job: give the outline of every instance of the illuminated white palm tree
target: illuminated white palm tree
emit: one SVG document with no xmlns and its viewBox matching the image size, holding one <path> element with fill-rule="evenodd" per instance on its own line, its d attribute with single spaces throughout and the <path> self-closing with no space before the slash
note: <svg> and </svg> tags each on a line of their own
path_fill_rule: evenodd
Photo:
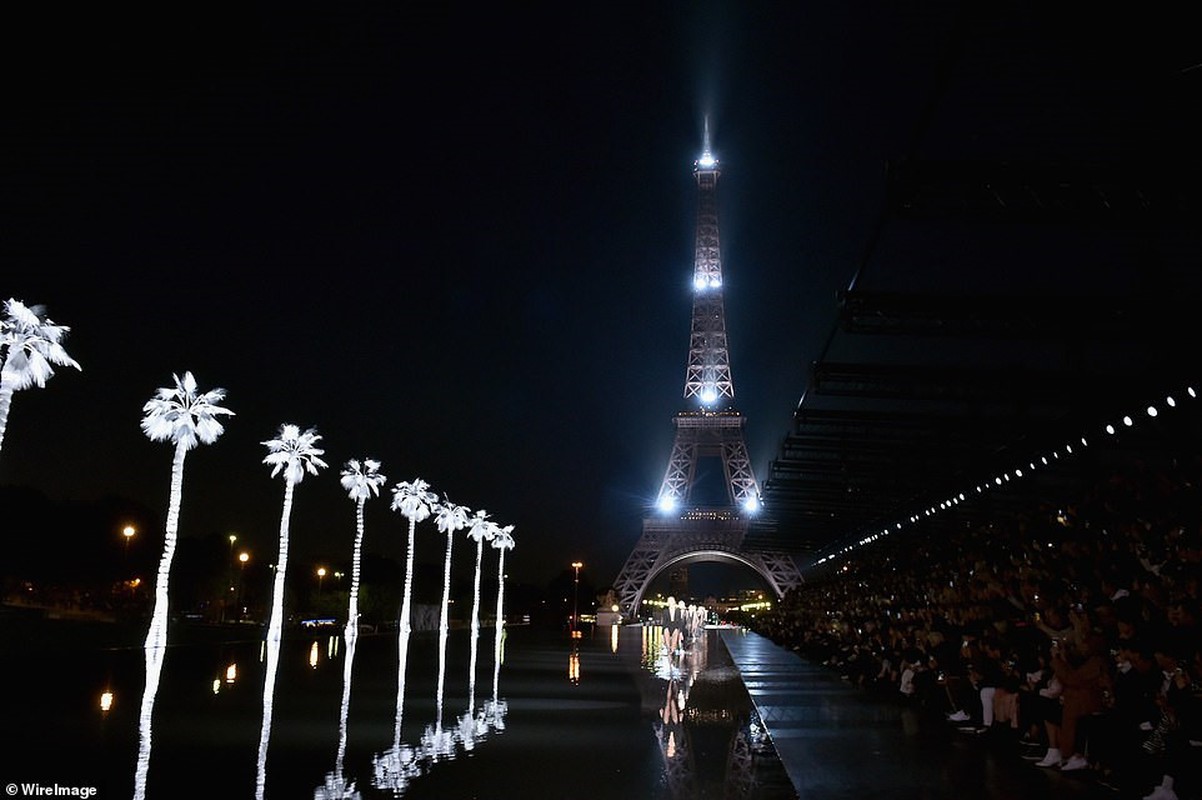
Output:
<svg viewBox="0 0 1202 800">
<path fill-rule="evenodd" d="M 491 541 L 492 546 L 499 551 L 498 570 L 498 585 L 496 605 L 496 623 L 495 630 L 494 653 L 493 700 L 494 709 L 498 708 L 499 694 L 499 671 L 502 658 L 503 626 L 504 619 L 503 608 L 504 566 L 506 550 L 514 548 L 515 542 L 512 533 L 514 529 L 514 525 L 507 525 L 496 530 Z"/>
<path fill-rule="evenodd" d="M 340 720 L 340 732 L 335 771 L 335 779 L 341 779 L 347 741 L 347 718 L 352 680 L 352 673 L 359 628 L 358 598 L 360 582 L 362 543 L 365 529 L 364 516 L 365 503 L 370 498 L 378 495 L 387 478 L 379 470 L 382 464 L 375 459 L 351 460 L 346 462 L 340 476 L 341 485 L 356 504 L 356 533 L 353 549 L 352 572 L 347 619 L 344 636 L 347 647 L 343 671 L 344 684 Z"/>
<path fill-rule="evenodd" d="M 282 635 L 284 589 L 289 545 L 289 524 L 295 485 L 302 481 L 306 473 L 316 475 L 319 469 L 328 465 L 319 458 L 325 451 L 315 446 L 322 437 L 311 428 L 302 432 L 297 425 L 283 424 L 276 438 L 262 443 L 269 450 L 262 462 L 273 466 L 272 478 L 282 475 L 285 485 L 283 505 L 279 534 L 279 548 L 273 584 L 272 607 L 267 634 L 267 664 L 264 688 L 264 709 L 259 748 L 256 798 L 262 800 L 265 786 L 266 756 L 271 724 L 274 687 Z"/>
<path fill-rule="evenodd" d="M 360 567 L 364 526 L 364 509 L 367 498 L 378 496 L 380 488 L 387 480 L 386 476 L 379 472 L 381 462 L 371 459 L 358 460 L 352 459 L 345 464 L 340 476 L 340 483 L 347 492 L 351 500 L 356 501 L 356 534 L 353 550 L 352 575 L 346 629 L 346 636 L 348 644 L 353 633 L 358 634 L 358 598 L 360 579 Z"/>
<path fill-rule="evenodd" d="M 185 372 L 183 376 L 174 375 L 175 386 L 159 388 L 154 396 L 144 404 L 141 430 L 153 441 L 171 441 L 175 449 L 171 474 L 169 504 L 165 527 L 164 545 L 155 582 L 155 603 L 145 643 L 146 679 L 140 718 L 140 746 L 135 778 L 135 798 L 144 797 L 151 742 L 151 721 L 167 636 L 169 575 L 177 542 L 185 454 L 199 444 L 212 444 L 225 431 L 218 417 L 232 416 L 233 412 L 219 405 L 226 393 L 220 388 L 201 393 L 191 372 Z"/>
<path fill-rule="evenodd" d="M 476 556 L 473 589 L 473 603 L 470 630 L 469 691 L 468 716 L 474 714 L 474 694 L 478 648 L 479 622 L 480 590 L 483 548 L 484 541 L 491 541 L 499 527 L 489 519 L 486 511 L 479 509 L 469 521 L 468 537 L 476 542 Z"/>
<path fill-rule="evenodd" d="M 45 317 L 44 306 L 28 306 L 17 300 L 11 298 L 4 303 L 4 314 L 0 318 L 0 448 L 2 446 L 12 399 L 14 392 L 34 386 L 44 388 L 46 381 L 55 374 L 51 365 L 68 366 L 81 370 L 80 365 L 68 355 L 61 342 L 69 331 L 67 326 L 57 325 Z"/>
<path fill-rule="evenodd" d="M 439 531 L 445 533 L 446 539 L 443 584 L 443 592 L 440 619 L 440 651 L 437 693 L 436 725 L 441 726 L 443 693 L 444 687 L 447 644 L 449 625 L 449 609 L 450 579 L 454 533 L 466 527 L 471 510 L 464 506 L 454 504 L 448 501 L 441 503 L 436 511 L 436 525 Z"/>
<path fill-rule="evenodd" d="M 393 489 L 392 510 L 400 512 L 409 522 L 404 585 L 398 635 L 398 687 L 393 749 L 399 753 L 404 700 L 409 637 L 411 632 L 411 604 L 416 524 L 429 518 L 437 502 L 437 495 L 430 491 L 428 482 L 416 477 L 412 482 L 400 482 Z"/>
</svg>

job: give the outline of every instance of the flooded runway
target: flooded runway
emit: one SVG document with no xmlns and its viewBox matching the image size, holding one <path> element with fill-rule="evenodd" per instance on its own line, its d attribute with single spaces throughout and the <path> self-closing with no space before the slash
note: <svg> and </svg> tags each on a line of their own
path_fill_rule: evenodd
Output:
<svg viewBox="0 0 1202 800">
<path fill-rule="evenodd" d="M 265 797 L 548 798 L 682 798 L 734 797 L 761 800 L 796 797 L 759 724 L 733 665 L 712 630 L 668 664 L 655 630 L 631 626 L 573 640 L 567 632 L 518 627 L 508 629 L 495 697 L 491 652 L 480 659 L 475 698 L 468 698 L 468 632 L 451 631 L 442 721 L 436 720 L 436 636 L 412 638 L 400 750 L 393 749 L 397 693 L 396 637 L 388 634 L 364 635 L 358 640 L 348 704 L 343 709 L 345 644 L 338 629 L 286 637 L 281 650 L 266 768 Z M 10 698 L 5 716 L 20 734 L 1 758 L 4 783 L 94 787 L 99 798 L 132 796 L 138 749 L 138 707 L 145 673 L 141 648 L 93 646 L 91 636 L 62 636 L 10 652 L 4 668 Z M 264 675 L 263 642 L 246 637 L 242 640 L 173 645 L 168 649 L 155 708 L 147 797 L 254 795 Z"/>
</svg>

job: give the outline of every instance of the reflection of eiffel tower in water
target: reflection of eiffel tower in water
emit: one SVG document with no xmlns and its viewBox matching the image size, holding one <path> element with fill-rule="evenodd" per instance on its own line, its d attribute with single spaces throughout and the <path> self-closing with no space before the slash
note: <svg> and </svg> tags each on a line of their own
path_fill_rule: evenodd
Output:
<svg viewBox="0 0 1202 800">
<path fill-rule="evenodd" d="M 777 795 L 764 793 L 773 788 L 758 783 L 756 758 L 751 745 L 752 712 L 739 676 L 730 664 L 720 664 L 711 670 L 708 660 L 709 647 L 720 647 L 713 631 L 702 630 L 695 640 L 687 641 L 683 656 L 677 660 L 661 649 L 662 635 L 658 626 L 643 626 L 644 667 L 654 685 L 658 704 L 654 728 L 664 763 L 664 777 L 671 800 L 692 800 L 696 798 L 720 798 L 724 800 L 753 800 Z"/>
<path fill-rule="evenodd" d="M 803 580 L 791 556 L 782 552 L 752 551 L 744 546 L 745 535 L 761 510 L 759 490 L 744 441 L 744 416 L 730 405 L 734 397 L 725 324 L 722 271 L 717 222 L 716 187 L 720 167 L 711 152 L 707 122 L 702 156 L 693 165 L 699 193 L 693 284 L 694 298 L 684 396 L 698 405 L 675 415 L 675 441 L 657 501 L 657 513 L 644 519 L 642 535 L 613 584 L 625 616 L 636 616 L 650 583 L 664 571 L 686 568 L 690 563 L 713 562 L 744 565 L 755 571 L 779 597 Z M 696 485 L 706 472 L 697 468 L 702 459 L 721 460 L 725 498 L 695 497 Z"/>
</svg>

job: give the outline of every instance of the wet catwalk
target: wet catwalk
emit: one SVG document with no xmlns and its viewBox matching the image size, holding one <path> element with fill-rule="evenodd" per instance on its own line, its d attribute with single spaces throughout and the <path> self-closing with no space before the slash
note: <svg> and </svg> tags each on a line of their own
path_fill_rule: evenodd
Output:
<svg viewBox="0 0 1202 800">
<path fill-rule="evenodd" d="M 1062 773 L 1037 767 L 1023 758 L 1017 746 L 985 737 L 964 735 L 941 719 L 897 701 L 870 694 L 841 680 L 831 669 L 810 662 L 756 634 L 736 629 L 721 632 L 721 639 L 737 668 L 758 714 L 800 799 L 836 800 L 875 798 L 894 800 L 952 800 L 971 797 L 998 800 L 1118 800 L 1123 795 L 1098 783 L 1090 773 Z"/>
</svg>

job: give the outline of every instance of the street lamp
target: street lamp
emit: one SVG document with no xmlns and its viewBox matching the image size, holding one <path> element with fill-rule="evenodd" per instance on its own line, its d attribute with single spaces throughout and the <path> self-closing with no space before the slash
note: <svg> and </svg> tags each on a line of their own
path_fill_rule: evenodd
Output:
<svg viewBox="0 0 1202 800">
<path fill-rule="evenodd" d="M 322 590 L 322 584 L 327 571 L 325 567 L 318 567 L 316 571 L 319 581 L 318 591 L 318 595 L 320 595 Z"/>
<path fill-rule="evenodd" d="M 125 563 L 125 568 L 129 570 L 130 562 L 130 540 L 136 535 L 137 531 L 132 525 L 126 525 L 121 531 L 121 537 L 125 542 L 125 553 L 124 557 Z"/>
<path fill-rule="evenodd" d="M 122 572 L 129 573 L 129 558 L 128 553 L 131 539 L 136 535 L 136 530 L 133 525 L 126 524 L 121 531 L 123 539 L 123 563 Z M 127 585 L 129 581 L 123 575 L 122 580 L 123 585 Z"/>
<path fill-rule="evenodd" d="M 229 560 L 227 564 L 227 590 L 223 595 L 221 613 L 221 621 L 224 622 L 227 616 L 226 612 L 229 604 L 229 595 L 235 591 L 233 582 L 234 545 L 237 539 L 237 535 L 233 533 L 228 534 L 229 550 Z"/>
<path fill-rule="evenodd" d="M 241 619 L 242 613 L 242 603 L 244 576 L 244 570 L 250 556 L 247 551 L 242 551 L 237 558 L 240 563 L 240 568 L 237 591 L 237 598 L 238 618 Z"/>
<path fill-rule="evenodd" d="M 582 562 L 576 561 L 571 564 L 574 570 L 574 583 L 573 606 L 572 629 L 574 633 L 577 629 L 578 619 L 578 597 L 579 575 L 580 570 L 583 566 Z"/>
</svg>

